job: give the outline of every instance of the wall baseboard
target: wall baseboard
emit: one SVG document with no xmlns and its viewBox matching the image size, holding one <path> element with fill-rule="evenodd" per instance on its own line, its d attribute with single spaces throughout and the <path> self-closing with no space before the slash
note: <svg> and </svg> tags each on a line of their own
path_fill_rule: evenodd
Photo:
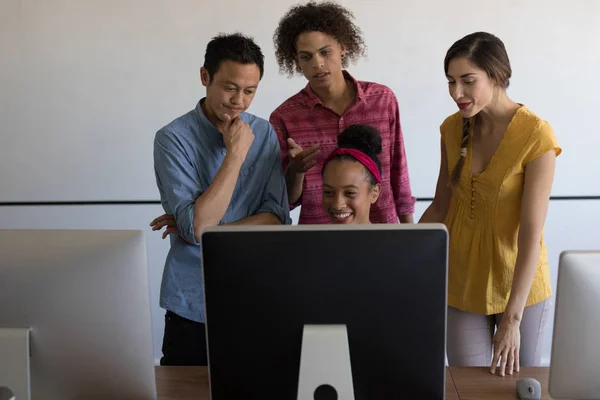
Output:
<svg viewBox="0 0 600 400">
<path fill-rule="evenodd" d="M 540 364 L 540 367 L 549 367 L 550 365 L 550 357 L 542 357 Z M 155 366 L 160 366 L 160 358 L 155 358 L 154 363 Z M 447 367 L 448 365 L 447 358 L 445 364 Z"/>
<path fill-rule="evenodd" d="M 550 356 L 546 356 L 541 358 L 540 366 L 545 367 L 549 367 L 550 365 L 551 358 Z"/>
<path fill-rule="evenodd" d="M 161 205 L 161 200 L 91 200 L 89 201 L 34 201 L 30 202 L 26 201 L 8 202 L 0 202 L 0 207 L 5 206 L 93 206 L 116 205 Z M 564 201 L 568 200 L 572 201 L 591 200 L 600 200 L 600 196 L 553 196 L 549 199 L 552 201 Z M 429 202 L 433 201 L 433 198 L 428 197 L 416 198 L 416 202 Z"/>
</svg>

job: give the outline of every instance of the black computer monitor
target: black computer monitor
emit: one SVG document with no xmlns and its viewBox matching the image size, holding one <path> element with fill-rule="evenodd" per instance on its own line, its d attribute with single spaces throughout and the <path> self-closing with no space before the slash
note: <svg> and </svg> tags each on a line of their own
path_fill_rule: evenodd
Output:
<svg viewBox="0 0 600 400">
<path fill-rule="evenodd" d="M 202 236 L 211 399 L 215 400 L 234 399 L 297 399 L 304 326 L 345 327 L 348 343 L 354 399 L 443 399 L 445 390 L 445 346 L 448 234 L 444 226 L 436 224 L 374 225 L 267 226 L 222 226 L 208 229 Z M 322 375 L 322 385 L 330 384 L 329 376 L 326 370 Z"/>
</svg>

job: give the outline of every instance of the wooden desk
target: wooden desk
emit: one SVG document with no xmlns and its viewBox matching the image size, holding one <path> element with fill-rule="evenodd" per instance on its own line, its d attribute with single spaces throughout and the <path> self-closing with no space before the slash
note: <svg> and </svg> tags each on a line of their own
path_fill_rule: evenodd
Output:
<svg viewBox="0 0 600 400">
<path fill-rule="evenodd" d="M 518 399 L 516 392 L 516 382 L 522 378 L 533 378 L 539 381 L 542 386 L 542 400 L 550 400 L 551 398 L 548 393 L 548 385 L 549 369 L 546 367 L 521 367 L 519 373 L 502 377 L 491 375 L 488 368 L 451 367 L 450 370 L 460 400 L 505 400 Z"/>
<path fill-rule="evenodd" d="M 155 369 L 158 400 L 209 400 L 209 392 L 208 371 L 207 367 L 193 367 L 157 366 Z"/>
<path fill-rule="evenodd" d="M 208 371 L 206 367 L 165 367 L 161 366 L 155 368 L 157 385 L 158 400 L 209 400 L 209 394 Z M 452 378 L 448 370 L 446 378 L 446 400 L 460 400 Z"/>
<path fill-rule="evenodd" d="M 543 389 L 543 400 L 550 400 L 547 390 L 548 368 L 521 368 L 520 372 L 511 376 L 502 377 L 490 375 L 488 368 L 465 368 L 453 367 L 448 370 L 446 381 L 446 400 L 503 400 L 518 399 L 516 395 L 516 380 L 525 377 L 530 377 L 539 380 Z M 208 372 L 206 367 L 156 367 L 156 375 L 158 396 L 158 400 L 209 400 L 208 385 Z"/>
</svg>

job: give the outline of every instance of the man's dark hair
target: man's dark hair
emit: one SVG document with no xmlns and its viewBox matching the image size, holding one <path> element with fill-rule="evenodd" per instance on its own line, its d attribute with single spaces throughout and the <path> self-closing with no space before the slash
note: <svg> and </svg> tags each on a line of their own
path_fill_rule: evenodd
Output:
<svg viewBox="0 0 600 400">
<path fill-rule="evenodd" d="M 212 38 L 206 48 L 204 65 L 209 75 L 211 81 L 218 70 L 222 62 L 227 60 L 243 64 L 256 64 L 260 71 L 260 78 L 262 79 L 264 72 L 264 56 L 259 46 L 255 43 L 253 39 L 240 33 L 235 33 L 231 34 L 220 34 Z"/>
</svg>

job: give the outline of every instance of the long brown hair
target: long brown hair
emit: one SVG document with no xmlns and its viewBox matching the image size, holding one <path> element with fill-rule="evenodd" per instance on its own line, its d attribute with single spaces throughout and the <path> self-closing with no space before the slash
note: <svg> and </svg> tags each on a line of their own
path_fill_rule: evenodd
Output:
<svg viewBox="0 0 600 400">
<path fill-rule="evenodd" d="M 449 64 L 452 59 L 464 57 L 481 69 L 485 71 L 490 79 L 494 80 L 502 89 L 508 88 L 512 72 L 508 55 L 502 41 L 494 35 L 486 32 L 475 32 L 464 37 L 454 43 L 447 52 L 444 61 L 444 70 L 447 75 Z M 458 183 L 465 161 L 467 149 L 470 139 L 471 119 L 463 119 L 463 128 L 461 144 L 461 155 L 459 160 L 453 171 L 450 183 L 455 186 Z"/>
</svg>

